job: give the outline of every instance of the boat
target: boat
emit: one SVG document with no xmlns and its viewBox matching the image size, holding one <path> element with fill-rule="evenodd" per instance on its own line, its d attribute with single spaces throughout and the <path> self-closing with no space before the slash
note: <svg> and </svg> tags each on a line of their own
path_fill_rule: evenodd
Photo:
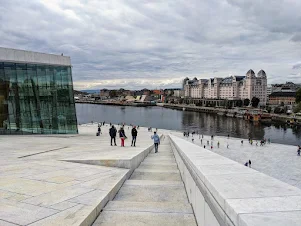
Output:
<svg viewBox="0 0 301 226">
<path fill-rule="evenodd" d="M 227 117 L 231 117 L 235 118 L 237 113 L 235 110 L 229 110 L 226 114 Z"/>
<path fill-rule="evenodd" d="M 269 114 L 263 114 L 265 113 L 258 115 L 260 116 L 259 121 L 262 122 L 272 122 L 272 116 Z"/>
</svg>

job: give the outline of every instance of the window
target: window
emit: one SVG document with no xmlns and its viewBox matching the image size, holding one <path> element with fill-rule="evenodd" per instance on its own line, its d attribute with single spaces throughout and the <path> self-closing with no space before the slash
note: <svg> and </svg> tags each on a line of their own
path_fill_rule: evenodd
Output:
<svg viewBox="0 0 301 226">
<path fill-rule="evenodd" d="M 42 133 L 46 134 L 67 133 L 77 133 L 77 124 L 73 94 L 73 87 L 70 66 L 58 67 L 43 65 L 26 64 L 4 63 L 0 62 L 0 134 L 19 134 Z"/>
</svg>

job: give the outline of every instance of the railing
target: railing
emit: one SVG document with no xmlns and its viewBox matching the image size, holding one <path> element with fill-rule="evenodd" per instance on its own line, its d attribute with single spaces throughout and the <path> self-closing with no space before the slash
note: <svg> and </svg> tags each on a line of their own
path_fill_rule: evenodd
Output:
<svg viewBox="0 0 301 226">
<path fill-rule="evenodd" d="M 300 207 L 301 199 L 301 190 L 250 168 L 193 144 L 170 134 L 170 138 L 173 150 L 186 190 L 189 200 L 193 208 L 197 222 L 199 226 L 284 226 L 294 226 L 301 225 Z"/>
</svg>

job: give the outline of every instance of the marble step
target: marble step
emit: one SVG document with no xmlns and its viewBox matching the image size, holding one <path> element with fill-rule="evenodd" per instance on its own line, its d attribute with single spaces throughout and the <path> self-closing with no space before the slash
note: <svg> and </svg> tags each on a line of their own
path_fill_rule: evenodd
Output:
<svg viewBox="0 0 301 226">
<path fill-rule="evenodd" d="M 148 202 L 179 202 L 188 203 L 186 192 L 185 193 L 183 182 L 177 181 L 159 181 L 137 180 L 127 180 L 124 184 L 115 197 L 114 201 L 125 201 Z"/>
<path fill-rule="evenodd" d="M 190 205 L 186 203 L 172 202 L 138 202 L 116 201 L 111 201 L 100 215 L 94 223 L 93 226 L 109 226 L 113 225 L 136 226 L 140 225 L 155 226 L 159 225 L 176 226 L 196 226 L 196 225 L 192 209 Z"/>
<path fill-rule="evenodd" d="M 180 174 L 178 170 L 156 170 L 136 169 L 130 178 L 130 180 L 148 180 L 167 181 L 182 181 L 181 178 Z"/>
</svg>

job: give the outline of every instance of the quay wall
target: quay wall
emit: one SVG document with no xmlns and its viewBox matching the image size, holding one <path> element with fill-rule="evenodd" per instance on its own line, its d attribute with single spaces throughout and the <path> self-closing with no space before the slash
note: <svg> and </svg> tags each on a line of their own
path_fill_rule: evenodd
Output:
<svg viewBox="0 0 301 226">
<path fill-rule="evenodd" d="M 189 201 L 192 205 L 197 222 L 199 226 L 281 226 L 285 225 L 290 226 L 296 226 L 301 225 L 301 190 L 250 168 L 193 144 L 175 136 L 171 135 L 169 136 L 174 154 L 184 183 Z"/>
</svg>

